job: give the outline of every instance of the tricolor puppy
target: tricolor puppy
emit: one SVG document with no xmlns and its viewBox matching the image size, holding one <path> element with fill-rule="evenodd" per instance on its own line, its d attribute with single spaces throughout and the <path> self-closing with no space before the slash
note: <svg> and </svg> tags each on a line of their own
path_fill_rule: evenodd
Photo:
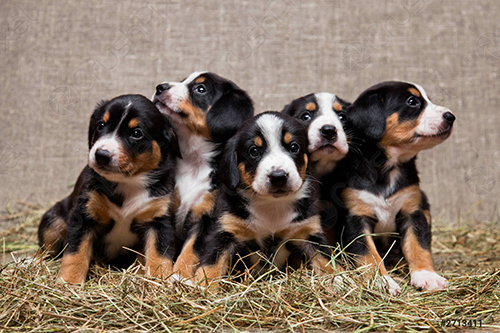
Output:
<svg viewBox="0 0 500 333">
<path fill-rule="evenodd" d="M 88 138 L 89 147 L 88 164 L 81 173 L 71 195 L 56 204 L 43 216 L 38 232 L 40 248 L 56 254 L 65 246 L 59 276 L 60 280 L 71 283 L 84 283 L 90 263 L 94 259 L 106 262 L 121 261 L 133 253 L 122 248 L 127 247 L 140 253 L 137 257 L 144 265 L 147 274 L 160 277 L 171 275 L 174 252 L 174 233 L 169 210 L 174 189 L 175 159 L 179 155 L 177 141 L 169 121 L 161 114 L 150 100 L 140 95 L 124 95 L 99 104 L 91 117 Z"/>
<path fill-rule="evenodd" d="M 301 259 L 320 271 L 332 272 L 329 255 L 330 251 L 323 234 L 312 191 L 310 176 L 306 173 L 307 163 L 307 132 L 300 122 L 282 113 L 274 112 L 265 112 L 247 121 L 227 144 L 221 166 L 221 176 L 222 186 L 217 199 L 214 217 L 215 224 L 206 235 L 206 249 L 196 274 L 197 280 L 209 284 L 215 279 L 226 275 L 235 263 L 239 262 L 258 270 L 267 261 L 271 261 L 280 268 L 284 268 L 288 262 Z"/>
<path fill-rule="evenodd" d="M 332 176 L 338 163 L 347 155 L 352 138 L 352 131 L 349 126 L 345 113 L 346 107 L 351 104 L 330 93 L 323 92 L 304 96 L 294 100 L 284 108 L 283 112 L 301 121 L 307 128 L 307 134 L 309 143 L 307 148 L 309 159 L 308 171 L 319 181 L 320 204 L 321 218 L 324 232 L 330 244 L 335 245 L 340 235 L 338 231 L 340 223 L 339 219 L 342 218 L 334 208 L 335 204 L 333 201 L 338 197 L 335 191 L 336 185 Z"/>
<path fill-rule="evenodd" d="M 374 240 L 378 239 L 387 246 L 387 237 L 375 237 L 371 234 L 396 233 L 400 238 L 400 244 L 411 273 L 411 285 L 427 290 L 442 289 L 447 285 L 447 281 L 435 272 L 431 254 L 431 218 L 427 198 L 420 188 L 416 164 L 416 156 L 419 151 L 432 148 L 447 139 L 450 135 L 455 117 L 449 109 L 432 103 L 423 88 L 415 84 L 403 82 L 383 82 L 364 91 L 348 109 L 347 115 L 362 137 L 361 154 L 350 154 L 347 160 L 346 175 L 345 179 L 347 186 L 342 192 L 342 198 L 347 209 L 347 215 L 343 241 L 345 245 L 352 244 L 346 249 L 355 255 L 360 264 L 379 268 L 392 294 L 398 294 L 401 288 L 388 274 Z"/>
<path fill-rule="evenodd" d="M 196 236 L 202 229 L 203 221 L 209 219 L 213 209 L 218 186 L 218 165 L 227 140 L 236 132 L 243 122 L 253 116 L 253 103 L 249 96 L 234 83 L 213 73 L 205 72 L 194 72 L 181 82 L 173 82 L 163 83 L 157 86 L 153 101 L 161 112 L 165 114 L 171 121 L 179 139 L 179 143 L 182 159 L 177 160 L 177 171 L 175 177 L 176 185 L 175 190 L 176 198 L 174 207 L 175 215 L 174 223 L 178 242 L 177 248 L 180 254 L 176 261 L 174 270 L 184 277 L 192 277 L 199 261 L 199 256 L 203 250 L 203 245 L 195 242 Z"/>
</svg>

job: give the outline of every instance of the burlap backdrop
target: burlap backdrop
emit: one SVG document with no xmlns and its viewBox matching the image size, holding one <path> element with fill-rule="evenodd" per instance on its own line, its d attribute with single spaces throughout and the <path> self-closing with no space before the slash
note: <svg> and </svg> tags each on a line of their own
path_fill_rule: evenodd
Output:
<svg viewBox="0 0 500 333">
<path fill-rule="evenodd" d="M 233 80 L 253 96 L 257 111 L 278 110 L 291 99 L 311 92 L 328 91 L 352 101 L 362 90 L 379 81 L 394 79 L 414 81 L 424 86 L 435 102 L 449 107 L 457 116 L 455 131 L 444 144 L 420 154 L 418 161 L 423 189 L 429 194 L 434 215 L 442 220 L 438 223 L 455 223 L 458 216 L 471 212 L 472 217 L 493 221 L 499 217 L 500 133 L 498 78 L 500 66 L 500 0 L 468 1 L 464 0 L 332 1 L 279 0 L 261 1 L 183 1 L 179 0 L 139 1 L 33 1 L 3 0 L 0 5 L 0 72 L 2 78 L 0 104 L 1 143 L 0 148 L 0 209 L 17 199 L 47 205 L 67 195 L 80 170 L 86 164 L 88 119 L 96 102 L 125 93 L 140 93 L 151 97 L 157 82 L 182 79 L 195 70 L 212 70 Z"/>
</svg>

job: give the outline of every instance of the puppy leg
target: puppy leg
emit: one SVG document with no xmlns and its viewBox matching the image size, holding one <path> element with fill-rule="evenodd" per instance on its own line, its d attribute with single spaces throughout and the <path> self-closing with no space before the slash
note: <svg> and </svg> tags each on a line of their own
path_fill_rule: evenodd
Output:
<svg viewBox="0 0 500 333">
<path fill-rule="evenodd" d="M 67 234 L 67 225 L 66 221 L 68 217 L 63 202 L 58 202 L 43 215 L 38 231 L 39 248 L 39 254 L 48 254 L 53 257 L 58 257 L 63 249 Z"/>
<path fill-rule="evenodd" d="M 414 287 L 426 290 L 435 290 L 444 289 L 448 281 L 436 273 L 433 264 L 431 250 L 431 224 L 426 217 L 424 212 L 420 211 L 416 211 L 407 217 L 407 221 L 403 225 L 407 227 L 400 229 L 402 247 L 403 253 L 409 265 L 411 278 L 411 283 Z"/>
<path fill-rule="evenodd" d="M 229 270 L 231 259 L 233 257 L 235 248 L 234 239 L 233 235 L 224 231 L 220 231 L 210 237 L 205 254 L 202 257 L 200 265 L 196 271 L 195 277 L 197 282 L 204 286 L 215 286 L 218 284 L 215 280 L 227 274 Z"/>
<path fill-rule="evenodd" d="M 173 243 L 172 232 L 171 228 L 162 228 L 158 229 L 151 227 L 145 234 L 145 241 L 144 252 L 145 260 L 144 264 L 145 268 L 145 274 L 151 276 L 162 278 L 168 277 L 172 274 L 174 245 Z M 164 221 L 165 223 L 169 223 L 169 221 Z"/>
<path fill-rule="evenodd" d="M 348 252 L 355 254 L 356 263 L 358 267 L 367 265 L 374 269 L 378 269 L 391 295 L 398 295 L 401 291 L 401 289 L 397 283 L 388 273 L 383 262 L 383 260 L 377 250 L 373 239 L 370 224 L 374 224 L 367 217 L 355 216 L 350 215 L 347 220 L 345 232 L 346 234 L 346 242 L 345 246 L 348 246 Z"/>
<path fill-rule="evenodd" d="M 191 235 L 184 244 L 180 254 L 176 260 L 174 265 L 173 270 L 176 274 L 179 274 L 183 278 L 188 279 L 193 277 L 199 264 L 199 259 L 194 249 L 194 245 L 196 240 L 196 235 Z"/>
<path fill-rule="evenodd" d="M 62 282 L 78 284 L 83 284 L 86 278 L 92 256 L 93 239 L 91 232 L 83 233 L 83 236 L 79 237 L 79 241 L 75 241 L 74 237 L 72 239 L 63 255 L 60 272 L 58 278 Z"/>
</svg>

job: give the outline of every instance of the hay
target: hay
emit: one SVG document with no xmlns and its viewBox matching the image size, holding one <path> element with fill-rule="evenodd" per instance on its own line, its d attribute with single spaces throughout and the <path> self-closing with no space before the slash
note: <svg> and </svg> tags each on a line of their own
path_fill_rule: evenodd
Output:
<svg viewBox="0 0 500 333">
<path fill-rule="evenodd" d="M 284 274 L 273 272 L 255 278 L 250 276 L 243 282 L 223 280 L 219 291 L 205 290 L 178 284 L 173 287 L 164 281 L 134 274 L 133 269 L 121 271 L 95 266 L 91 268 L 89 281 L 83 286 L 67 286 L 54 281 L 61 261 L 41 261 L 20 259 L 19 251 L 27 252 L 36 250 L 36 227 L 43 210 L 25 205 L 23 210 L 7 215 L 14 226 L 0 234 L 4 245 L 4 257 L 9 257 L 8 252 L 15 251 L 15 262 L 4 263 L 0 268 L 0 332 L 30 331 L 37 332 L 79 331 L 88 332 L 114 331 L 119 332 L 174 331 L 200 332 L 209 331 L 257 331 L 261 330 L 302 332 L 347 330 L 352 331 L 445 331 L 451 329 L 441 327 L 442 320 L 453 319 L 481 320 L 482 329 L 499 330 L 498 315 L 500 308 L 500 271 L 497 267 L 500 256 L 500 232 L 483 227 L 435 230 L 434 250 L 439 267 L 445 267 L 444 274 L 450 283 L 447 291 L 421 292 L 408 285 L 408 278 L 399 281 L 403 293 L 396 297 L 390 296 L 379 283 L 380 279 L 376 278 L 368 282 L 362 277 L 369 273 L 363 268 L 344 273 L 344 283 L 334 282 L 335 276 L 318 277 L 305 270 Z M 407 271 L 405 267 L 397 267 L 400 272 Z"/>
</svg>

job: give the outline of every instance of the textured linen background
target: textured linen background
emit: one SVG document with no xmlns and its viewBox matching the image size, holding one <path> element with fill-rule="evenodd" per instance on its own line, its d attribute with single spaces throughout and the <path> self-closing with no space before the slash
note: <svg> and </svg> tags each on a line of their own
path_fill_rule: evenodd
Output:
<svg viewBox="0 0 500 333">
<path fill-rule="evenodd" d="M 350 1 L 346 0 L 192 1 L 171 0 L 131 1 L 33 1 L 3 0 L 0 4 L 0 121 L 1 125 L 0 164 L 0 211 L 18 199 L 47 205 L 69 194 L 71 185 L 86 162 L 88 120 L 97 101 L 126 93 L 139 93 L 151 97 L 157 84 L 165 80 L 180 80 L 195 70 L 210 70 L 232 79 L 253 97 L 257 112 L 280 109 L 292 99 L 311 92 L 330 91 L 352 102 L 363 89 L 380 81 L 394 79 L 413 81 L 423 86 L 434 101 L 452 109 L 457 117 L 455 131 L 445 143 L 419 155 L 418 162 L 423 188 L 429 195 L 433 214 L 440 224 L 455 223 L 461 219 L 498 220 L 500 189 L 499 73 L 500 67 L 500 0 L 444 0 Z"/>
</svg>

